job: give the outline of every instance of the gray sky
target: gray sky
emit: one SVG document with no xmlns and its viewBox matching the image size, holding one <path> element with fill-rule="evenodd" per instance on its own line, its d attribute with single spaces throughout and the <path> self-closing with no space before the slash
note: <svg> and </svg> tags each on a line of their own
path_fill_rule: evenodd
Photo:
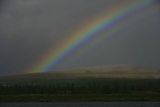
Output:
<svg viewBox="0 0 160 107">
<path fill-rule="evenodd" d="M 91 19 L 96 15 L 104 11 L 107 7 L 116 5 L 121 2 L 125 2 L 127 0 L 4 0 L 0 2 L 0 76 L 7 75 L 17 74 L 21 73 L 25 73 L 24 71 L 36 63 L 36 61 L 42 57 L 49 48 L 58 42 L 61 42 L 64 37 L 77 28 L 83 23 Z M 86 52 L 85 52 L 80 56 L 73 58 L 73 60 L 67 60 L 56 67 L 54 70 L 59 70 L 76 68 L 97 66 L 115 64 L 135 65 L 151 67 L 160 68 L 160 16 L 160 11 L 153 11 L 149 16 L 137 21 L 130 26 L 126 27 L 123 31 L 119 32 L 117 36 L 112 37 L 107 43 L 105 40 Z"/>
</svg>

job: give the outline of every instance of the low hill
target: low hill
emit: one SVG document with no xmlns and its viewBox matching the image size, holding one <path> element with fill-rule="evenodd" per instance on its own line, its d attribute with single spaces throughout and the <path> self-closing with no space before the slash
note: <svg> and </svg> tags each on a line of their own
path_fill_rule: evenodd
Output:
<svg viewBox="0 0 160 107">
<path fill-rule="evenodd" d="M 95 74 L 93 73 L 100 74 L 141 74 L 145 73 L 150 74 L 160 73 L 160 69 L 147 67 L 136 66 L 128 65 L 108 65 L 104 66 L 90 67 L 83 68 L 73 69 L 60 71 L 56 71 L 48 72 L 49 73 L 80 73 Z"/>
<path fill-rule="evenodd" d="M 58 71 L 54 71 L 39 73 L 32 73 L 28 74 L 14 75 L 10 76 L 0 77 L 0 83 L 10 83 L 14 81 L 14 83 L 17 82 L 30 82 L 34 83 L 36 81 L 48 81 L 52 80 L 57 81 L 56 79 L 73 79 L 77 78 L 100 77 L 115 77 L 124 78 L 122 77 L 129 78 L 160 78 L 160 69 L 156 68 L 143 67 L 139 66 L 123 65 L 105 65 L 107 66 L 102 66 L 92 67 L 82 68 L 66 70 Z"/>
</svg>

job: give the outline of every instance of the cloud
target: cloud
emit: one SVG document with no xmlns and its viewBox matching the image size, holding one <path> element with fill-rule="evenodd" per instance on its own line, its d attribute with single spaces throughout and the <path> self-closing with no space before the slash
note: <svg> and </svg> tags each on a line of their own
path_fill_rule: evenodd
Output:
<svg viewBox="0 0 160 107">
<path fill-rule="evenodd" d="M 31 65 L 35 64 L 36 60 L 42 58 L 46 51 L 57 43 L 62 41 L 64 37 L 66 37 L 77 29 L 78 29 L 80 25 L 87 22 L 91 20 L 95 17 L 100 13 L 104 12 L 108 7 L 118 5 L 119 3 L 123 4 L 123 2 L 130 2 L 127 0 L 4 0 L 0 2 L 0 47 L 1 51 L 0 56 L 0 63 L 2 66 L 0 70 L 4 72 L 0 75 L 4 75 L 18 73 L 22 72 Z M 127 28 L 121 32 L 111 40 L 106 42 L 100 43 L 97 47 L 95 46 L 93 50 L 88 51 L 81 56 L 74 58 L 76 59 L 66 61 L 57 68 L 57 70 L 91 66 L 111 64 L 118 63 L 137 63 L 137 64 L 141 63 L 151 65 L 155 64 L 157 67 L 156 63 L 151 64 L 143 61 L 138 62 L 138 58 L 141 59 L 133 54 L 141 56 L 144 54 L 145 57 L 141 57 L 142 59 L 148 57 L 150 54 L 154 59 L 158 58 L 158 54 L 150 53 L 145 56 L 144 52 L 139 53 L 141 54 L 136 54 L 136 51 L 140 51 L 142 47 L 138 47 L 143 45 L 140 43 L 143 42 L 144 49 L 148 49 L 151 43 L 155 43 L 152 47 L 152 51 L 156 51 L 153 49 L 157 49 L 159 41 L 159 36 L 160 32 L 158 32 L 159 26 L 159 17 L 157 16 L 157 12 L 153 12 L 150 16 Z M 158 49 L 155 53 L 159 53 Z"/>
</svg>

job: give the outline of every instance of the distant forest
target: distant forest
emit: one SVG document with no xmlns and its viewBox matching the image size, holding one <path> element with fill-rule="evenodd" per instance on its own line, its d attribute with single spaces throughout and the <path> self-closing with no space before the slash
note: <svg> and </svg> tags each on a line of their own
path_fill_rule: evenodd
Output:
<svg viewBox="0 0 160 107">
<path fill-rule="evenodd" d="M 44 84 L 38 84 L 34 83 L 28 84 L 0 84 L 0 95 L 12 95 L 31 94 L 117 94 L 129 94 L 137 92 L 141 92 L 155 93 L 159 93 L 160 91 L 160 79 L 140 79 L 122 78 L 78 78 L 73 81 L 67 82 L 65 82 L 65 80 L 53 84 L 51 83 L 46 85 Z"/>
</svg>

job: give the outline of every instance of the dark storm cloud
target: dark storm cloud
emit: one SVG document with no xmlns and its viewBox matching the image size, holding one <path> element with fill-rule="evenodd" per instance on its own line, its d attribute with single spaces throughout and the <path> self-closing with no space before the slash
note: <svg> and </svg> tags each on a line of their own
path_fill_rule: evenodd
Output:
<svg viewBox="0 0 160 107">
<path fill-rule="evenodd" d="M 156 3 L 160 4 L 160 0 L 155 0 L 156 2 Z"/>
<path fill-rule="evenodd" d="M 159 38 L 160 33 L 160 29 L 159 31 L 160 26 L 160 22 L 159 17 L 157 12 L 151 12 L 153 13 L 147 15 L 146 17 L 139 20 L 129 26 L 117 34 L 113 36 L 109 39 L 104 40 L 104 41 L 94 48 L 90 50 L 86 53 L 85 54 L 80 56 L 73 61 L 70 61 L 73 63 L 69 63 L 69 61 L 65 62 L 63 65 L 64 68 L 67 68 L 69 66 L 73 66 L 76 68 L 86 67 L 91 66 L 98 66 L 112 64 L 119 64 L 134 65 L 151 67 L 160 68 L 159 64 L 160 62 L 160 49 L 159 51 L 160 41 L 159 43 L 160 37 Z"/>
<path fill-rule="evenodd" d="M 0 6 L 2 7 L 4 3 L 5 0 L 0 0 Z"/>
<path fill-rule="evenodd" d="M 123 2 L 128 0 L 70 0 L 1 0 L 0 3 L 0 52 L 0 75 L 7 75 L 19 73 L 22 73 L 28 68 L 32 65 L 35 64 L 36 60 L 40 59 L 48 49 L 58 42 L 59 42 L 70 33 L 74 31 L 80 25 L 88 20 L 90 20 L 98 14 L 109 8 L 109 6 L 116 5 Z M 124 31 L 119 33 L 118 36 L 113 37 L 114 42 L 105 41 L 101 43 L 93 49 L 82 55 L 78 57 L 73 60 L 68 60 L 60 65 L 57 70 L 63 69 L 67 69 L 79 67 L 95 66 L 99 65 L 116 64 L 137 64 L 156 67 L 160 67 L 158 66 L 159 61 L 155 58 L 159 58 L 159 50 L 157 49 L 159 46 L 159 31 L 159 26 L 160 28 L 158 13 L 153 13 L 153 17 L 147 17 L 142 21 L 137 24 L 134 24 Z M 147 59 L 154 60 L 154 64 L 146 61 L 139 61 L 139 58 L 145 60 Z M 152 48 L 147 48 L 150 46 Z"/>
<path fill-rule="evenodd" d="M 34 61 L 42 57 L 46 50 L 50 47 L 54 45 L 54 44 L 65 36 L 81 23 L 82 23 L 89 18 L 95 15 L 99 11 L 103 10 L 103 8 L 107 5 L 100 3 L 105 1 L 97 2 L 90 0 L 86 1 L 82 0 L 81 1 L 69 0 L 46 0 L 48 1 L 42 0 L 5 0 L 0 16 L 0 45 L 1 53 L 0 57 L 1 61 L 1 68 L 2 74 L 10 74 L 19 73 L 34 63 Z"/>
</svg>

